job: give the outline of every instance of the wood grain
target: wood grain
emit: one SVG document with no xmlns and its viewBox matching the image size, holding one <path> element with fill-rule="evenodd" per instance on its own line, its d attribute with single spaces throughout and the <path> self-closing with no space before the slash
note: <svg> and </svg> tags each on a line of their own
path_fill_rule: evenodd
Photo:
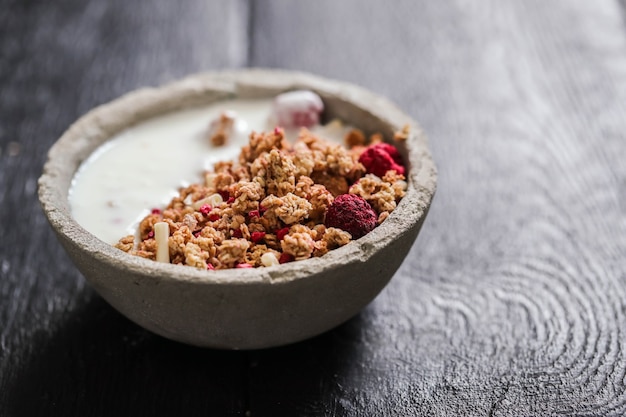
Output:
<svg viewBox="0 0 626 417">
<path fill-rule="evenodd" d="M 285 361 L 281 356 L 262 352 L 252 375 L 252 406 L 262 415 L 622 415 L 624 411 L 624 256 L 625 250 L 624 181 L 626 177 L 624 121 L 624 77 L 626 68 L 623 15 L 615 2 L 424 2 L 402 1 L 391 7 L 360 6 L 361 2 L 317 2 L 311 7 L 268 1 L 254 8 L 260 35 L 253 37 L 253 65 L 302 69 L 359 83 L 389 96 L 419 120 L 430 137 L 439 172 L 438 192 L 423 231 L 405 264 L 380 297 L 355 321 L 335 333 L 346 355 L 334 360 L 335 372 L 322 365 L 303 395 L 297 380 L 310 375 L 310 359 L 294 360 L 279 387 L 265 383 Z M 279 396 L 281 385 L 297 386 L 287 401 Z"/>
<path fill-rule="evenodd" d="M 245 65 L 247 53 L 247 3 L 243 1 L 220 2 L 188 1 L 181 2 L 157 1 L 145 2 L 68 0 L 56 2 L 36 1 L 0 1 L 0 104 L 2 119 L 0 134 L 0 399 L 0 416 L 206 415 L 208 410 L 223 410 L 219 415 L 241 415 L 245 409 L 245 357 L 232 352 L 209 352 L 176 344 L 147 333 L 116 313 L 91 291 L 60 247 L 45 220 L 36 198 L 36 182 L 49 147 L 71 122 L 91 108 L 139 86 L 155 85 L 196 71 Z"/>
<path fill-rule="evenodd" d="M 149 415 L 354 416 L 358 415 L 491 416 L 620 416 L 626 414 L 624 329 L 626 325 L 626 177 L 626 35 L 622 2 L 605 0 L 441 2 L 406 0 L 362 3 L 356 0 L 303 2 L 260 1 L 108 2 L 65 0 L 54 2 L 0 0 L 0 237 L 0 415 Z M 37 205 L 36 182 L 48 148 L 69 123 L 88 109 L 136 87 L 165 81 L 200 70 L 244 65 L 300 69 L 356 83 L 388 96 L 419 121 L 429 136 L 439 171 L 438 192 L 426 223 L 406 262 L 383 293 L 355 319 L 317 338 L 284 348 L 247 352 L 223 352 L 191 348 L 156 337 L 124 319 L 94 294 L 61 250 Z"/>
</svg>

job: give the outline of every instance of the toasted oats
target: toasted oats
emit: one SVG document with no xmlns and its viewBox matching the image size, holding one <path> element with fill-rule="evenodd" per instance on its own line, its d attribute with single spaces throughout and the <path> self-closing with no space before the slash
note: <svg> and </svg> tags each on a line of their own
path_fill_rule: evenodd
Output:
<svg viewBox="0 0 626 417">
<path fill-rule="evenodd" d="M 289 234 L 284 237 L 281 243 L 281 247 L 283 252 L 293 256 L 295 260 L 301 260 L 310 258 L 315 248 L 315 242 L 308 233 L 295 233 L 293 234 Z"/>
<path fill-rule="evenodd" d="M 134 247 L 134 237 L 133 235 L 129 235 L 120 239 L 118 243 L 114 245 L 116 246 L 115 247 L 125 252 L 130 252 Z"/>
<path fill-rule="evenodd" d="M 399 141 L 407 140 L 409 136 L 410 132 L 410 126 L 411 125 L 407 124 L 403 126 L 402 130 L 395 132 L 393 138 L 394 140 Z"/>
<path fill-rule="evenodd" d="M 167 246 L 171 263 L 191 266 L 201 269 L 222 269 L 240 267 L 265 267 L 287 262 L 321 256 L 350 242 L 352 238 L 348 232 L 324 225 L 326 213 L 337 195 L 349 193 L 361 196 L 371 205 L 378 215 L 378 223 L 384 221 L 408 189 L 405 177 L 394 171 L 388 171 L 382 179 L 371 174 L 365 175 L 365 167 L 358 160 L 365 147 L 366 139 L 362 132 L 354 129 L 345 136 L 350 149 L 328 142 L 302 128 L 297 142 L 292 146 L 286 141 L 282 130 L 278 128 L 271 133 L 251 133 L 249 144 L 242 148 L 238 164 L 231 162 L 219 162 L 205 175 L 203 183 L 184 186 L 163 210 L 155 209 L 140 222 L 138 230 L 139 242 L 135 243 L 135 236 L 124 236 L 115 246 L 128 253 L 150 259 L 156 259 L 157 243 L 154 237 L 154 224 L 164 222 L 169 228 Z M 380 142 L 383 138 L 373 135 L 369 142 Z"/>
</svg>

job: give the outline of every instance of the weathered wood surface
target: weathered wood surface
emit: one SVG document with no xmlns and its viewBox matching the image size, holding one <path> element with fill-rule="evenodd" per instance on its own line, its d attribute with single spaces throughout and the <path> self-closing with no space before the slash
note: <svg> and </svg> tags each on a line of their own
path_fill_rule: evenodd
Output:
<svg viewBox="0 0 626 417">
<path fill-rule="evenodd" d="M 2 0 L 0 10 L 0 352 L 0 415 L 253 415 L 367 415 L 488 416 L 551 415 L 619 416 L 626 413 L 624 333 L 626 316 L 626 34 L 622 4 L 615 1 L 432 1 L 363 2 L 358 0 L 301 2 L 265 1 L 102 2 Z M 92 107 L 136 87 L 155 84 L 196 71 L 249 65 L 300 69 L 357 83 L 386 95 L 419 120 L 429 137 L 440 175 L 437 195 L 421 234 L 404 265 L 381 295 L 356 318 L 328 334 L 293 346 L 254 352 L 224 352 L 191 348 L 154 336 L 124 319 L 93 293 L 59 247 L 36 202 L 36 183 L 47 149 L 71 121 Z"/>
</svg>

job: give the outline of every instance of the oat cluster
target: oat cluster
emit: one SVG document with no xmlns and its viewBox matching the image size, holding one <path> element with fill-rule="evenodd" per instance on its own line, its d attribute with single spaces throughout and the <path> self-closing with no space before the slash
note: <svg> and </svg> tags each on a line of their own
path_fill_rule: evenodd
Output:
<svg viewBox="0 0 626 417">
<path fill-rule="evenodd" d="M 376 214 L 378 225 L 386 219 L 404 195 L 407 185 L 404 175 L 392 170 L 381 177 L 369 173 L 359 159 L 369 146 L 374 146 L 382 140 L 378 134 L 370 138 L 371 145 L 366 146 L 367 139 L 358 129 L 347 133 L 345 140 L 349 148 L 324 140 L 305 129 L 301 131 L 297 141 L 292 145 L 287 142 L 282 129 L 278 128 L 271 132 L 250 134 L 249 144 L 242 148 L 238 162 L 220 162 L 215 164 L 213 171 L 206 174 L 204 183 L 182 188 L 165 209 L 155 209 L 140 222 L 137 238 L 132 235 L 121 238 L 116 247 L 131 254 L 150 259 L 156 259 L 157 247 L 154 228 L 155 224 L 165 222 L 169 227 L 168 247 L 170 262 L 205 269 L 245 268 L 267 266 L 321 256 L 352 241 L 352 235 L 341 228 L 325 226 L 326 215 L 336 197 L 345 194 L 359 196 L 369 204 Z"/>
</svg>

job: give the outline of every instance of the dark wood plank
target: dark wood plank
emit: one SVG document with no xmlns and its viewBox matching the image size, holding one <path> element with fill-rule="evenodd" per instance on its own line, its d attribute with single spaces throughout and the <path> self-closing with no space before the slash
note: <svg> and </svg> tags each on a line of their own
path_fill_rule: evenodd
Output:
<svg viewBox="0 0 626 417">
<path fill-rule="evenodd" d="M 155 2 L 2 1 L 0 9 L 0 245 L 0 415 L 204 415 L 208 414 L 293 415 L 621 415 L 625 413 L 623 329 L 625 324 L 626 182 L 624 111 L 626 52 L 622 11 L 616 2 L 554 1 L 433 2 L 404 0 L 389 4 L 353 1 L 281 2 L 268 0 L 255 2 Z M 409 258 L 387 289 L 358 317 L 319 338 L 282 348 L 248 353 L 199 350 L 163 340 L 128 322 L 93 294 L 57 244 L 38 207 L 35 184 L 48 147 L 72 120 L 90 108 L 138 86 L 154 84 L 204 69 L 246 65 L 302 69 L 361 84 L 392 98 L 424 124 L 441 173 L 438 193 L 423 231 Z M 253 7 L 248 44 L 248 6 Z"/>
<path fill-rule="evenodd" d="M 438 192 L 423 231 L 406 262 L 385 291 L 357 319 L 314 341 L 286 348 L 252 354 L 250 408 L 260 415 L 583 415 L 587 416 L 624 415 L 625 409 L 624 375 L 626 364 L 624 349 L 626 266 L 626 120 L 623 116 L 626 96 L 626 43 L 623 19 L 618 2 L 554 1 L 429 2 L 408 0 L 390 3 L 349 1 L 284 2 L 267 0 L 255 3 L 251 65 L 305 70 L 358 83 L 387 95 L 419 120 L 429 135 L 440 173 Z"/>
<path fill-rule="evenodd" d="M 119 315 L 92 292 L 59 246 L 39 207 L 36 194 L 36 182 L 49 147 L 74 119 L 94 106 L 140 86 L 155 85 L 196 71 L 244 65 L 246 59 L 247 5 L 245 1 L 128 2 L 124 1 L 0 1 L 0 6 L 0 164 L 0 416 L 173 415 L 207 415 L 209 409 L 224 415 L 240 415 L 245 412 L 246 358 L 244 354 L 200 350 L 173 343 L 146 332 Z"/>
</svg>

